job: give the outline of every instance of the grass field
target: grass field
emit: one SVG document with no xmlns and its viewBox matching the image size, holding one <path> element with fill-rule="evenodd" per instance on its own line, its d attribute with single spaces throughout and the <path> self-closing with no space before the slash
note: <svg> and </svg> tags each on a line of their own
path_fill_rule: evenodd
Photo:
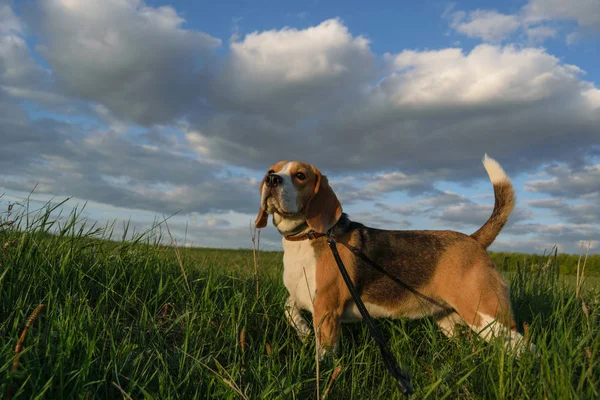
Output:
<svg viewBox="0 0 600 400">
<path fill-rule="evenodd" d="M 254 255 L 252 251 L 180 249 L 180 260 L 173 248 L 154 245 L 151 237 L 117 242 L 102 240 L 102 233 L 71 222 L 59 228 L 43 213 L 36 218 L 0 227 L 0 394 L 14 399 L 47 398 L 161 398 L 288 399 L 317 398 L 315 342 L 301 343 L 283 318 L 283 303 L 287 293 L 281 282 L 282 254 L 275 252 L 260 252 L 258 277 L 254 273 Z M 543 264 L 508 274 L 518 324 L 529 323 L 528 336 L 539 347 L 537 356 L 526 354 L 518 360 L 507 354 L 500 343 L 487 344 L 467 333 L 449 341 L 430 320 L 377 320 L 397 359 L 410 371 L 417 399 L 600 399 L 600 285 L 598 279 L 586 279 L 578 294 L 574 277 L 559 276 L 557 259 L 546 258 Z M 383 366 L 377 349 L 363 324 L 357 323 L 343 326 L 340 358 L 320 363 L 319 394 L 331 399 L 401 399 Z M 27 332 L 18 355 L 15 349 L 30 315 L 41 304 L 45 305 Z M 59 232 L 55 236 L 44 232 L 50 229 Z"/>
</svg>

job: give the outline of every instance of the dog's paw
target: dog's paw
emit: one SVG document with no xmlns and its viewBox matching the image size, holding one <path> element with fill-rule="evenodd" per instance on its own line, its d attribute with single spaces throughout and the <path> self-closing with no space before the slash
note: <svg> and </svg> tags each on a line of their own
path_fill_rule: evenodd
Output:
<svg viewBox="0 0 600 400">
<path fill-rule="evenodd" d="M 306 343 L 312 332 L 308 325 L 304 325 L 302 326 L 295 326 L 295 329 L 298 337 L 301 341 L 302 343 Z"/>
<path fill-rule="evenodd" d="M 518 359 L 524 354 L 529 354 L 535 357 L 539 356 L 539 352 L 534 344 L 529 342 L 529 340 L 514 330 L 510 335 L 505 338 L 505 348 L 510 352 Z"/>
<path fill-rule="evenodd" d="M 320 361 L 328 360 L 332 360 L 337 357 L 338 353 L 338 345 L 336 344 L 333 346 L 321 345 L 318 341 L 317 344 L 317 350 L 318 356 Z"/>
</svg>

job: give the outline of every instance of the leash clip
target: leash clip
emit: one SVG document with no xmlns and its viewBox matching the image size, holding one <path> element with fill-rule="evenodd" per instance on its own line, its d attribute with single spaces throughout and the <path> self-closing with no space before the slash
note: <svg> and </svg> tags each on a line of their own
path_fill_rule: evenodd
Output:
<svg viewBox="0 0 600 400">
<path fill-rule="evenodd" d="M 328 230 L 326 234 L 327 236 L 327 240 L 328 244 L 336 243 L 335 239 L 333 239 L 332 235 L 332 231 L 330 230 Z"/>
</svg>

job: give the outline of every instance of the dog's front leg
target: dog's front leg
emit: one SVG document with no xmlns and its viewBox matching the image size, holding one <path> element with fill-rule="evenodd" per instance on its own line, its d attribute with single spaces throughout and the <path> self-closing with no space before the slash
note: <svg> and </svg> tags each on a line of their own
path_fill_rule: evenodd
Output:
<svg viewBox="0 0 600 400">
<path fill-rule="evenodd" d="M 287 298 L 284 306 L 285 310 L 285 314 L 286 318 L 290 324 L 295 330 L 299 338 L 304 342 L 311 332 L 309 325 L 305 318 L 302 316 L 301 311 L 291 296 Z"/>
<path fill-rule="evenodd" d="M 322 293 L 318 292 L 314 302 L 314 311 L 313 316 L 316 335 L 319 358 L 322 359 L 328 354 L 335 355 L 338 349 L 338 343 L 341 327 L 341 319 L 343 311 L 343 305 L 336 299 L 327 296 L 327 293 Z"/>
</svg>

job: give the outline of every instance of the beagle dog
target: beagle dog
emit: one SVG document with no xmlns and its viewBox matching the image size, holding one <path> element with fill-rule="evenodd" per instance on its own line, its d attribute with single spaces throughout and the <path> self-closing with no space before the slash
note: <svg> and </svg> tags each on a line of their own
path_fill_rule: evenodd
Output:
<svg viewBox="0 0 600 400">
<path fill-rule="evenodd" d="M 363 302 L 373 317 L 410 318 L 433 316 L 445 335 L 452 338 L 456 324 L 467 325 L 487 341 L 501 335 L 509 349 L 519 349 L 524 337 L 517 332 L 510 305 L 508 288 L 486 251 L 506 223 L 516 201 L 512 184 L 500 165 L 485 154 L 483 163 L 494 188 L 495 204 L 491 217 L 472 235 L 446 230 L 384 230 L 371 228 L 349 219 L 325 176 L 314 166 L 299 161 L 280 161 L 269 169 L 260 186 L 261 202 L 255 226 L 260 229 L 267 225 L 269 215 L 273 215 L 273 223 L 283 237 L 283 281 L 289 293 L 285 306 L 285 316 L 303 340 L 310 334 L 309 325 L 300 310 L 311 311 L 320 356 L 336 351 L 342 322 L 361 320 L 361 316 L 345 284 L 327 242 L 327 232 L 337 241 L 340 255 Z"/>
</svg>

